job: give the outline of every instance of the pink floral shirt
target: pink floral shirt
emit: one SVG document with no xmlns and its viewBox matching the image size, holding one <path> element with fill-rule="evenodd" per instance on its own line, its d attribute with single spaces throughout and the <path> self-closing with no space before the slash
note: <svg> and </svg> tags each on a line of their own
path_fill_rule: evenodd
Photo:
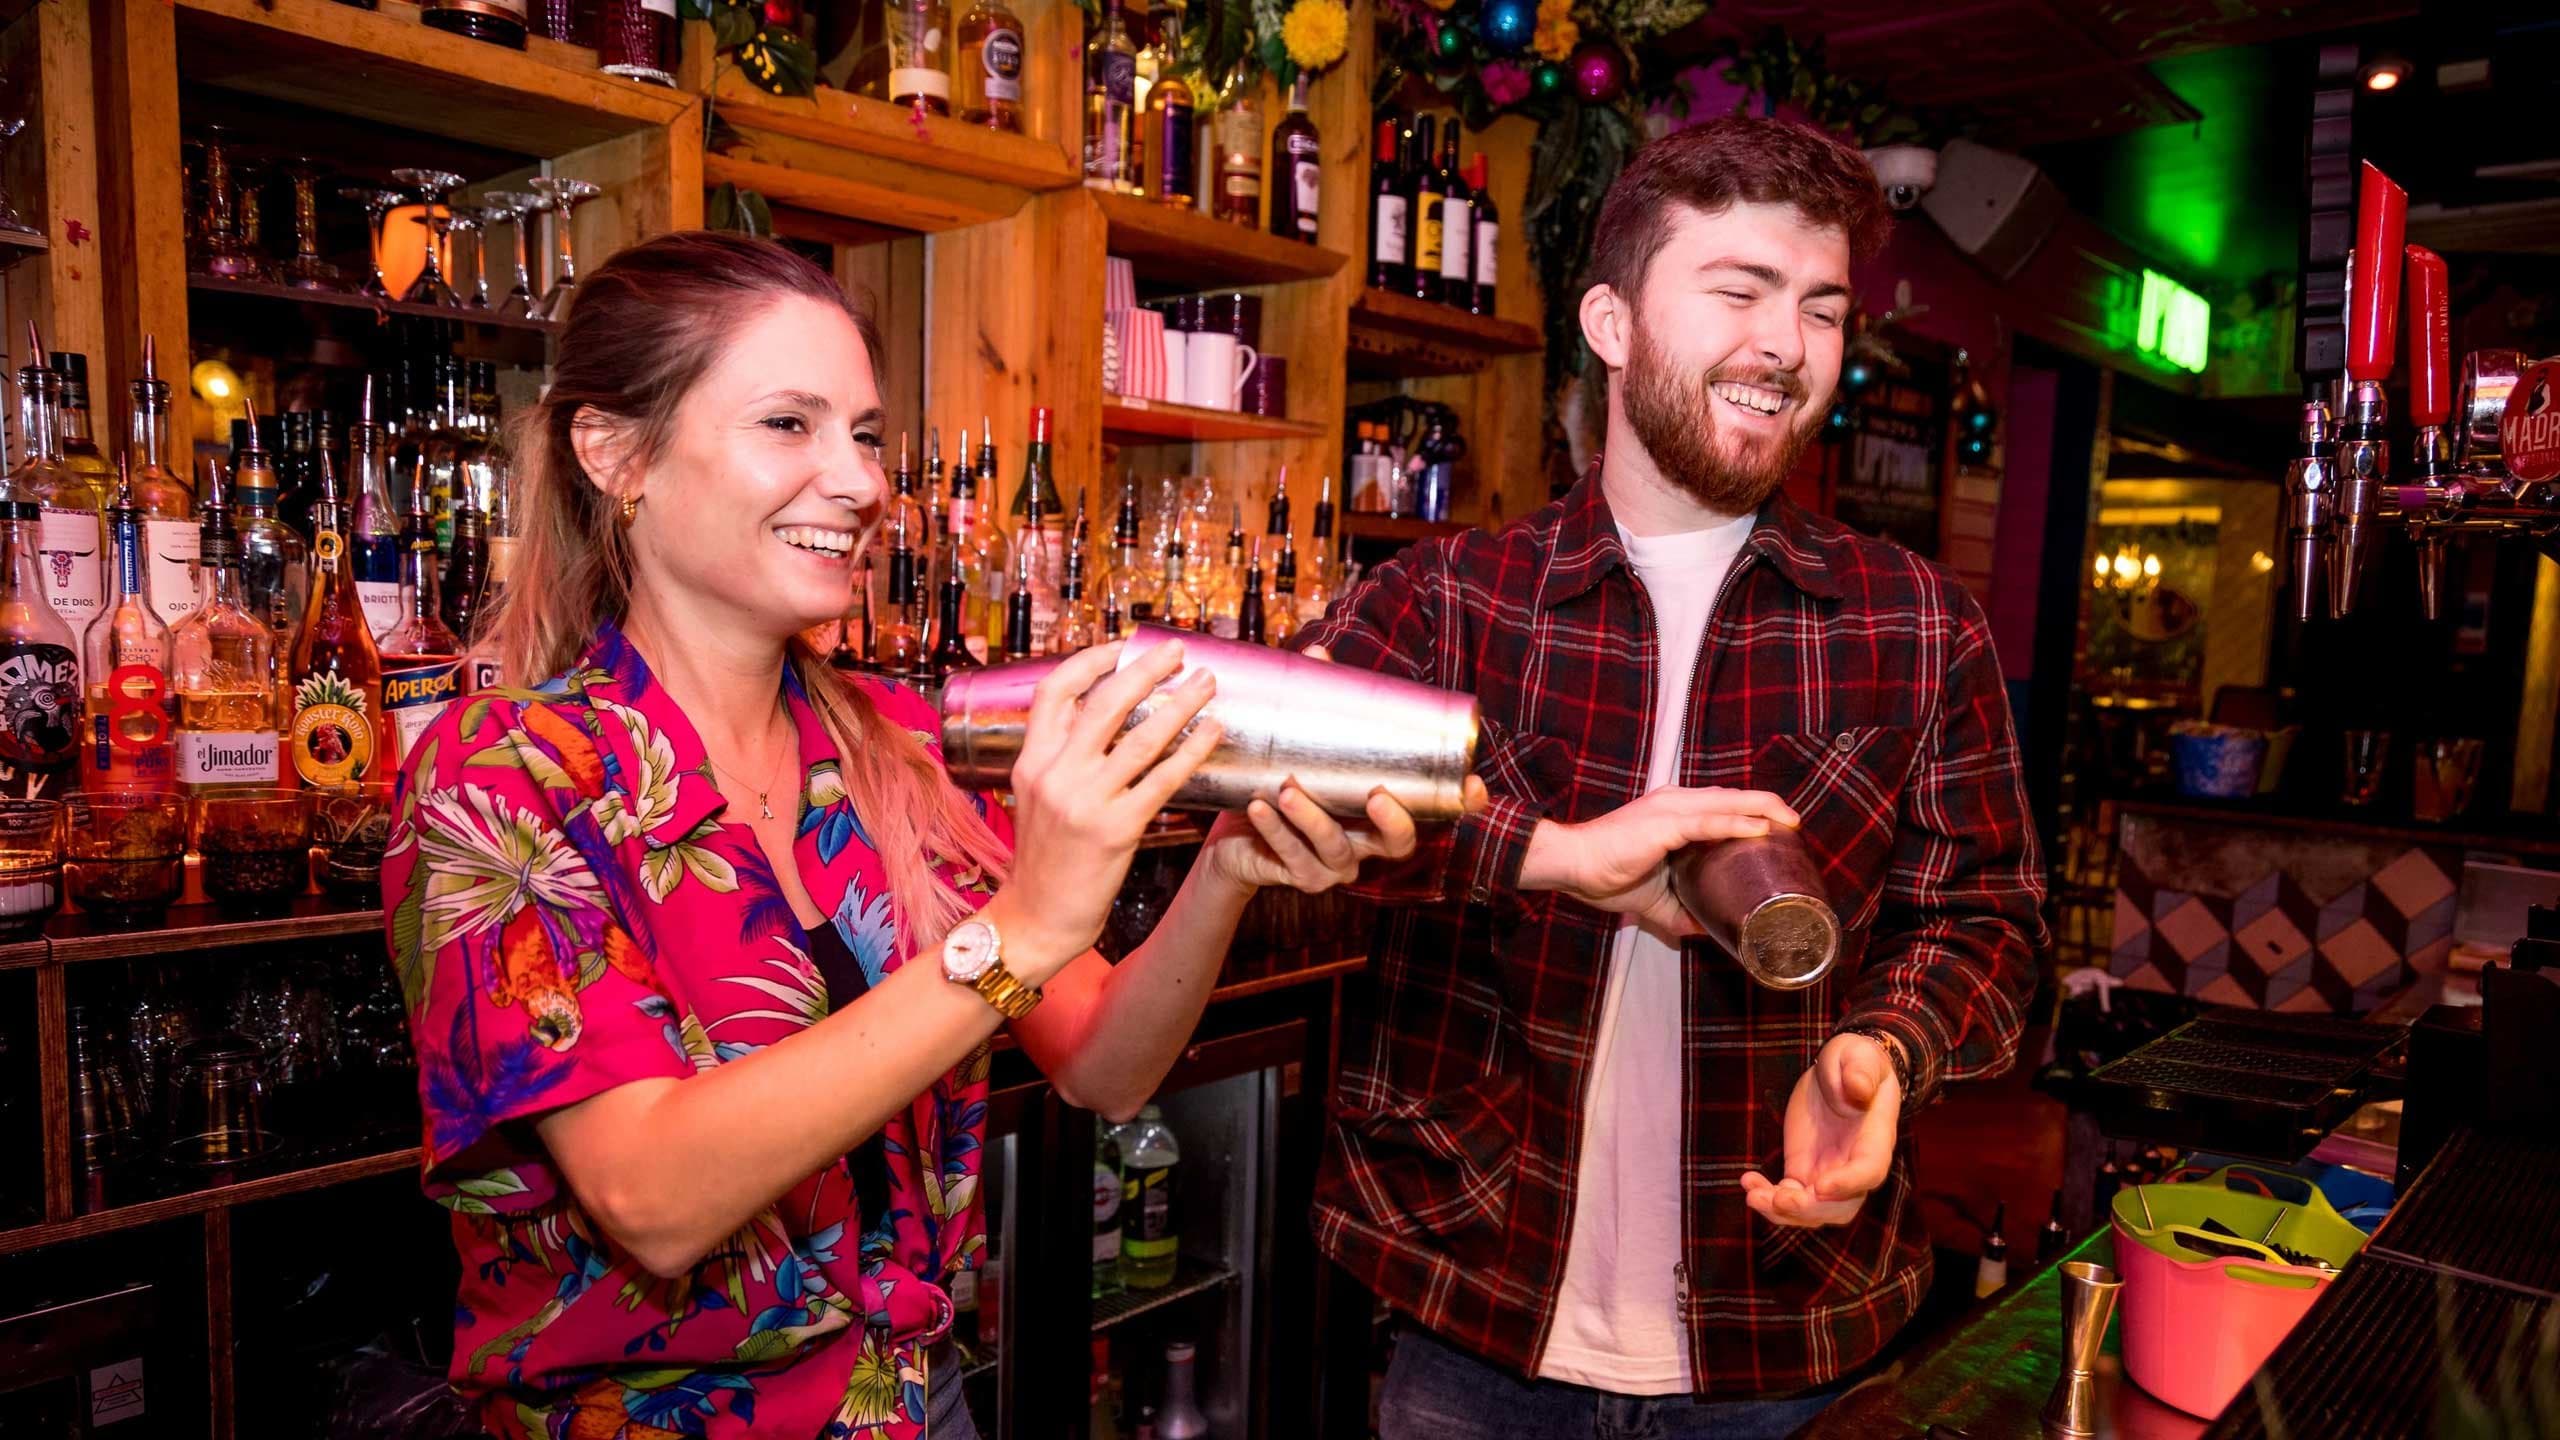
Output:
<svg viewBox="0 0 2560 1440">
<path fill-rule="evenodd" d="M 540 1144 L 531 1119 L 635 1079 L 691 1076 L 792 1036 L 829 1012 L 827 989 L 769 861 L 747 825 L 722 825 L 723 802 L 695 731 L 616 627 L 604 627 L 580 665 L 536 691 L 486 691 L 454 705 L 422 738 L 404 768 L 384 880 L 388 930 L 420 1061 L 427 1195 L 449 1209 L 462 1264 L 452 1381 L 482 1401 L 483 1423 L 504 1437 L 816 1436 L 908 1440 L 923 1433 L 926 1346 L 949 1328 L 948 1277 L 978 1264 L 986 1241 L 977 1200 L 989 1065 L 984 1047 L 885 1126 L 888 1213 L 861 1215 L 849 1160 L 803 1180 L 679 1280 L 658 1280 L 620 1250 L 581 1209 Z M 884 868 L 846 794 L 836 749 L 791 674 L 780 678 L 807 763 L 791 863 L 873 984 L 907 959 Z M 913 691 L 864 681 L 870 699 L 938 752 L 936 716 Z M 979 902 L 990 886 L 974 871 L 944 879 Z M 666 1155 L 665 1183 L 681 1186 L 692 1157 Z M 1004 811 L 979 799 L 1000 839 L 1011 842 Z"/>
</svg>

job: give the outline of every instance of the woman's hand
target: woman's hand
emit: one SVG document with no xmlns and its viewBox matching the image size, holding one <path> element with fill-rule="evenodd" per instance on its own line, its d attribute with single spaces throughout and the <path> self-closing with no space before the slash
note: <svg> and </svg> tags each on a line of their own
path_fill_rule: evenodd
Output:
<svg viewBox="0 0 2560 1440">
<path fill-rule="evenodd" d="M 1215 692 L 1215 677 L 1204 669 L 1169 694 L 1143 723 L 1122 733 L 1130 712 L 1183 665 L 1183 646 L 1176 640 L 1153 646 L 1115 676 L 1121 644 L 1092 647 L 1068 659 L 1037 687 L 1013 777 L 1015 844 L 1011 879 L 990 907 L 1001 913 L 1008 967 L 1034 986 L 1097 940 L 1144 830 L 1220 741 L 1223 728 L 1210 719 L 1181 734 Z"/>
<path fill-rule="evenodd" d="M 1412 853 L 1416 839 L 1415 824 L 1403 806 L 1382 791 L 1373 792 L 1367 802 L 1368 825 L 1341 825 L 1292 781 L 1283 785 L 1275 802 L 1257 796 L 1244 811 L 1221 815 L 1207 836 L 1200 862 L 1221 878 L 1246 889 L 1285 885 L 1313 895 L 1354 879 L 1363 860 L 1375 857 L 1401 858 Z"/>
</svg>

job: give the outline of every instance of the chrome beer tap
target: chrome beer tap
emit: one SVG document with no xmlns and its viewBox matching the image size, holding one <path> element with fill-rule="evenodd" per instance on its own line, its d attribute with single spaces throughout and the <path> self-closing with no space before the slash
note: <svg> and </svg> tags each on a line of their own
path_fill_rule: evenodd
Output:
<svg viewBox="0 0 2560 1440">
<path fill-rule="evenodd" d="M 2303 405 L 2298 436 L 2301 443 L 2283 482 L 2283 500 L 2297 620 L 2308 621 L 2321 614 L 2326 595 L 2324 581 L 2330 556 L 2335 496 L 2335 459 L 2330 412 L 2325 402 L 2315 397 Z"/>
<path fill-rule="evenodd" d="M 2334 514 L 2335 532 L 2329 567 L 2329 615 L 2340 619 L 2352 611 L 2360 582 L 2379 533 L 2383 494 L 2388 475 L 2388 453 L 2384 430 L 2388 409 L 2384 386 L 2393 365 L 2405 244 L 2406 192 L 2368 161 L 2361 166 L 2356 248 L 2350 258 L 2347 391 L 2340 417 Z"/>
<path fill-rule="evenodd" d="M 2385 499 L 2405 514 L 2416 555 L 2423 617 L 2431 622 L 2441 618 L 2444 569 L 2449 545 L 2449 528 L 2434 519 L 2445 503 L 2453 476 L 2450 444 L 2443 428 L 2451 413 L 2447 268 L 2442 257 L 2424 246 L 2407 245 L 2405 286 L 2409 310 L 2410 410 L 2416 428 L 2410 479 Z"/>
</svg>

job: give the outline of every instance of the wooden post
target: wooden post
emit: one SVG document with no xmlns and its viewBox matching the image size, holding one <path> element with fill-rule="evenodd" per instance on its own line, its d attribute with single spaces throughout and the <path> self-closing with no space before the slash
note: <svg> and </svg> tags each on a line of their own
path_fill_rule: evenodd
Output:
<svg viewBox="0 0 2560 1440">
<path fill-rule="evenodd" d="M 90 387 L 102 434 L 117 436 L 128 384 L 140 374 L 144 336 L 157 337 L 161 377 L 172 382 L 171 435 L 193 435 L 190 390 L 185 382 L 189 351 L 184 185 L 180 141 L 175 9 L 163 0 L 98 0 L 97 99 L 99 154 L 106 157 L 100 187 L 99 259 L 119 280 L 106 290 L 106 333 Z"/>
<path fill-rule="evenodd" d="M 930 236 L 926 243 L 931 322 L 927 335 L 925 410 L 939 424 L 994 424 L 1004 473 L 982 482 L 981 495 L 1003 515 L 1017 484 L 1033 408 L 1046 405 L 1055 412 L 1053 476 L 1063 495 L 1099 485 L 1102 315 L 1106 235 L 1100 211 L 1080 188 L 1038 194 L 1014 217 Z"/>
</svg>

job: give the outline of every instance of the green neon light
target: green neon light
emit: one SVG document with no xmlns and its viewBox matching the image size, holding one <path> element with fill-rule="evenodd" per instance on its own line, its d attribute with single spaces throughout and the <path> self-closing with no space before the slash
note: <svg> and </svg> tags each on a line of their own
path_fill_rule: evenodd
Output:
<svg viewBox="0 0 2560 1440">
<path fill-rule="evenodd" d="M 2201 296 L 2157 271 L 2145 269 L 2142 273 L 2136 347 L 2188 372 L 2202 372 L 2209 356 L 2210 304 Z"/>
</svg>

